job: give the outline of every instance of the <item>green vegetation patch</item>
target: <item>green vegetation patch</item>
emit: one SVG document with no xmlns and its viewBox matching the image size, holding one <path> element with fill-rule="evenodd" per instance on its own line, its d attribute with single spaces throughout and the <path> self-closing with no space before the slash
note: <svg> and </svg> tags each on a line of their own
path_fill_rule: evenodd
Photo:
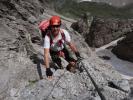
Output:
<svg viewBox="0 0 133 100">
<path fill-rule="evenodd" d="M 105 17 L 118 18 L 125 18 L 123 19 L 129 18 L 133 18 L 133 5 L 131 4 L 122 8 L 117 8 L 104 3 L 86 2 L 88 1 L 81 2 L 79 3 L 74 0 L 52 0 L 53 6 L 54 4 L 54 9 L 59 13 L 63 14 L 65 16 L 75 18 L 75 17 L 79 17 L 84 13 L 90 13 L 91 16 L 96 16 L 103 17 L 107 18 Z"/>
</svg>

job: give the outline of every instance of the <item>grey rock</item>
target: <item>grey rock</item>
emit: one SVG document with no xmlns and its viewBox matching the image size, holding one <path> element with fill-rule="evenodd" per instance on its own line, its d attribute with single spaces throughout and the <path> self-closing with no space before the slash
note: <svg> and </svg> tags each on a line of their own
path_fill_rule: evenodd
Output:
<svg viewBox="0 0 133 100">
<path fill-rule="evenodd" d="M 112 88 L 115 88 L 121 91 L 126 92 L 128 93 L 130 90 L 129 82 L 126 80 L 120 80 L 118 81 L 113 81 L 110 85 Z M 112 85 L 113 86 L 111 86 L 111 85 Z"/>
<path fill-rule="evenodd" d="M 92 19 L 92 23 L 91 21 L 89 22 L 88 20 L 91 20 L 87 18 L 87 14 L 86 17 L 81 18 L 78 22 L 72 24 L 72 28 L 79 32 L 79 33 L 83 34 L 84 37 L 86 42 L 87 42 L 89 46 L 94 47 L 99 47 L 111 42 L 112 41 L 119 38 L 120 37 L 125 35 L 123 34 L 127 34 L 127 33 L 132 31 L 133 27 L 133 21 L 132 19 L 124 20 L 114 19 L 108 18 L 108 19 L 103 18 L 99 18 L 95 17 Z M 90 26 L 90 30 L 89 28 Z"/>
<path fill-rule="evenodd" d="M 118 42 L 116 46 L 112 49 L 112 52 L 118 57 L 122 59 L 127 60 L 133 62 L 133 52 L 132 54 L 133 46 L 133 42 L 132 38 L 133 36 L 133 32 L 129 32 L 123 40 L 119 41 Z"/>
<path fill-rule="evenodd" d="M 30 16 L 28 19 L 29 22 L 33 24 L 36 23 L 37 19 L 33 16 Z"/>
<path fill-rule="evenodd" d="M 130 91 L 130 88 L 128 80 L 122 80 L 118 81 L 119 88 L 120 87 L 124 90 L 128 92 Z"/>
<path fill-rule="evenodd" d="M 38 23 L 34 20 L 33 24 L 28 21 L 30 16 L 34 16 L 33 19 L 37 17 L 41 12 L 42 7 L 48 3 L 44 1 L 41 3 L 37 0 L 10 0 L 3 4 L 1 9 L 6 13 L 3 15 L 8 17 L 1 17 L 0 24 L 0 63 L 0 99 L 3 100 L 89 100 L 87 99 L 94 100 L 100 100 L 100 97 L 94 85 L 85 71 L 81 73 L 71 73 L 65 70 L 66 63 L 63 60 L 64 69 L 62 70 L 53 71 L 55 76 L 51 81 L 47 79 L 45 71 L 44 64 L 40 62 L 43 57 L 43 49 L 38 43 L 40 38 L 39 31 L 37 27 Z M 132 92 L 129 94 L 122 91 L 108 86 L 109 81 L 117 80 L 118 83 L 122 78 L 120 74 L 116 71 L 109 65 L 100 60 L 90 49 L 86 43 L 81 35 L 76 33 L 69 28 L 65 28 L 71 33 L 72 39 L 74 41 L 82 55 L 84 58 L 83 62 L 100 91 L 106 98 L 108 100 L 119 100 L 128 96 L 132 94 Z M 44 18 L 56 14 L 56 13 L 51 11 L 50 14 L 46 13 L 43 14 Z M 120 82 L 120 87 L 124 87 L 125 91 L 129 88 L 125 86 L 126 82 Z M 13 16 L 17 19 L 9 18 L 9 16 Z M 37 55 L 42 53 L 42 58 Z M 44 78 L 40 80 L 40 75 Z M 12 10 L 8 9 L 13 6 Z M 36 47 L 35 49 L 35 45 L 38 45 Z M 62 20 L 64 21 L 65 17 Z M 70 26 L 70 22 L 68 22 Z M 34 61 L 31 60 L 36 60 Z"/>
</svg>

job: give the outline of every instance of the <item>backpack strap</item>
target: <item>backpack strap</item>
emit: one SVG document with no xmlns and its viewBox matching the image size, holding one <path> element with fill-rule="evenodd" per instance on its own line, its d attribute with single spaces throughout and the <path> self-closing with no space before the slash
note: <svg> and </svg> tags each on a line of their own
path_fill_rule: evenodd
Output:
<svg viewBox="0 0 133 100">
<path fill-rule="evenodd" d="M 63 39 L 65 43 L 65 36 L 64 31 L 60 29 L 61 36 L 62 38 L 58 41 L 58 45 L 61 46 L 63 44 L 64 46 L 63 41 Z"/>
<path fill-rule="evenodd" d="M 65 41 L 65 35 L 63 30 L 61 29 L 60 28 L 61 35 L 63 40 Z"/>
<path fill-rule="evenodd" d="M 53 42 L 53 38 L 51 33 L 50 30 L 47 32 L 47 36 L 49 37 L 50 41 L 50 46 L 51 46 Z"/>
<path fill-rule="evenodd" d="M 66 41 L 65 40 L 65 36 L 64 31 L 60 29 L 60 34 L 61 32 L 62 39 L 58 41 L 58 44 L 61 45 L 62 44 L 62 40 Z M 52 45 L 53 41 L 53 37 L 51 33 L 51 31 L 50 31 L 48 32 L 47 33 L 48 38 L 49 36 L 50 42 L 50 47 Z"/>
</svg>

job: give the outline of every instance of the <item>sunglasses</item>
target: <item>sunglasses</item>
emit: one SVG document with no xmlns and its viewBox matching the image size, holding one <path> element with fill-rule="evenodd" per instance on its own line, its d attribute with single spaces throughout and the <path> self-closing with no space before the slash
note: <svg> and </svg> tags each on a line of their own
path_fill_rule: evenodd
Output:
<svg viewBox="0 0 133 100">
<path fill-rule="evenodd" d="M 55 28 L 57 28 L 61 26 L 59 25 L 53 25 L 50 27 Z"/>
</svg>

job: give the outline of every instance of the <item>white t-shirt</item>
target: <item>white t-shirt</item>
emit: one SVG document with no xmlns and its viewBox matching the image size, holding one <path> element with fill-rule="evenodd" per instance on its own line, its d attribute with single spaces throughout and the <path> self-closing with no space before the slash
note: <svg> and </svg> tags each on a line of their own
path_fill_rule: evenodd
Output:
<svg viewBox="0 0 133 100">
<path fill-rule="evenodd" d="M 60 29 L 62 30 L 64 35 L 65 35 L 65 40 L 66 41 L 62 40 L 63 41 L 62 45 L 59 46 L 58 43 L 58 41 L 62 39 L 62 36 L 60 32 L 57 37 L 57 38 L 52 40 L 52 43 L 50 47 L 50 40 L 49 36 L 46 35 L 44 39 L 44 48 L 49 48 L 53 51 L 59 51 L 63 49 L 64 48 L 63 44 L 65 43 L 69 43 L 71 40 L 71 38 L 69 34 L 65 29 Z"/>
</svg>

